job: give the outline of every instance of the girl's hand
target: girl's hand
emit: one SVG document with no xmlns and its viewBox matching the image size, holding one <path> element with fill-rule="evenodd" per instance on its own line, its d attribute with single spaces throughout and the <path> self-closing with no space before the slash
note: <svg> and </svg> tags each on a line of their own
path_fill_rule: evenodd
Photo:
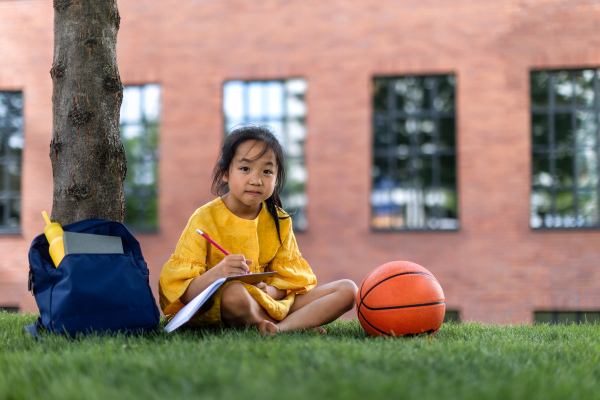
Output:
<svg viewBox="0 0 600 400">
<path fill-rule="evenodd" d="M 281 290 L 273 286 L 269 286 L 264 282 L 260 282 L 253 285 L 275 300 L 280 300 L 284 298 L 287 291 Z"/>
<path fill-rule="evenodd" d="M 252 260 L 246 259 L 243 255 L 239 254 L 233 255 L 233 254 L 227 256 L 219 263 L 208 271 L 215 275 L 217 279 L 234 275 L 240 275 L 247 274 L 249 270 L 248 266 L 252 264 Z"/>
</svg>

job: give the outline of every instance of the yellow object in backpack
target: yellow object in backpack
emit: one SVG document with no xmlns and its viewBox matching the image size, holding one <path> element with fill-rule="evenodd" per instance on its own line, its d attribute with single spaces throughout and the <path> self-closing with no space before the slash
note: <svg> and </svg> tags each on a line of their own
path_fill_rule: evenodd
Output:
<svg viewBox="0 0 600 400">
<path fill-rule="evenodd" d="M 56 268 L 58 266 L 64 257 L 65 253 L 64 251 L 63 236 L 64 232 L 60 224 L 56 222 L 52 223 L 47 215 L 47 214 L 44 210 L 42 214 L 47 224 L 44 229 L 44 233 L 48 241 L 49 245 L 49 252 L 52 259 Z"/>
</svg>

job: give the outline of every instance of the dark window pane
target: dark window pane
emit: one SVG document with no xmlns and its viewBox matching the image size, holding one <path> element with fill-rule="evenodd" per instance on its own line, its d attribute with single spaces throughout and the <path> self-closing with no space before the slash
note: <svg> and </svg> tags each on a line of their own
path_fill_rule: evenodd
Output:
<svg viewBox="0 0 600 400">
<path fill-rule="evenodd" d="M 554 313 L 552 312 L 542 312 L 536 311 L 534 314 L 534 319 L 536 323 L 547 323 L 549 324 L 554 322 Z"/>
<path fill-rule="evenodd" d="M 374 157 L 374 164 L 372 168 L 372 175 L 375 187 L 379 187 L 380 182 L 385 179 L 389 179 L 390 176 L 389 159 L 388 157 Z"/>
<path fill-rule="evenodd" d="M 573 147 L 573 135 L 572 114 L 557 114 L 554 116 L 555 136 L 555 143 L 558 148 L 569 148 Z"/>
<path fill-rule="evenodd" d="M 596 322 L 600 322 L 600 312 L 582 312 L 581 315 L 580 322 L 583 323 L 595 324 Z"/>
<path fill-rule="evenodd" d="M 19 159 L 19 162 L 12 162 L 8 165 L 9 179 L 10 184 L 9 186 L 9 190 L 14 191 L 21 191 L 21 164 Z"/>
<path fill-rule="evenodd" d="M 8 98 L 1 91 L 0 93 L 0 127 L 6 127 L 7 125 L 9 112 L 8 105 Z"/>
<path fill-rule="evenodd" d="M 548 116 L 544 114 L 545 115 L 532 115 L 532 146 L 549 146 L 549 135 Z"/>
<path fill-rule="evenodd" d="M 533 185 L 551 187 L 553 180 L 550 167 L 550 159 L 548 154 L 532 154 L 532 181 Z"/>
<path fill-rule="evenodd" d="M 409 133 L 407 129 L 407 120 L 402 119 L 398 119 L 398 120 L 394 122 L 393 128 L 395 135 L 396 144 L 401 145 L 409 145 L 410 141 Z"/>
<path fill-rule="evenodd" d="M 425 201 L 427 208 L 428 222 L 428 226 L 433 229 L 458 229 L 457 210 L 457 204 L 456 191 L 443 189 L 430 189 L 425 191 Z"/>
<path fill-rule="evenodd" d="M 440 210 L 440 217 L 455 220 L 458 218 L 457 209 L 458 209 L 457 205 L 458 203 L 456 190 L 443 189 L 438 191 L 441 197 L 439 204 Z"/>
<path fill-rule="evenodd" d="M 285 185 L 282 198 L 282 202 L 286 210 L 292 214 L 292 218 L 293 226 L 297 227 L 296 229 L 303 230 L 307 228 L 307 221 L 304 211 L 307 205 L 307 200 L 305 192 L 306 174 L 306 170 L 304 164 L 303 159 L 299 158 L 287 158 L 287 173 L 291 178 Z"/>
<path fill-rule="evenodd" d="M 588 107 L 593 107 L 594 101 L 594 77 L 597 72 L 593 70 L 585 70 L 581 71 L 574 71 L 574 77 L 575 83 L 574 92 L 576 100 L 576 104 L 581 106 Z"/>
<path fill-rule="evenodd" d="M 393 132 L 390 130 L 386 119 L 382 118 L 376 118 L 374 129 L 374 141 L 373 145 L 375 150 L 382 148 L 388 148 L 393 144 L 394 140 Z"/>
<path fill-rule="evenodd" d="M 574 185 L 573 156 L 569 153 L 563 153 L 557 155 L 555 159 L 555 180 L 557 187 L 564 188 L 572 188 Z"/>
<path fill-rule="evenodd" d="M 587 147 L 596 147 L 599 136 L 598 126 L 596 121 L 597 115 L 594 111 L 577 111 L 576 113 L 577 123 L 575 138 L 578 148 Z"/>
<path fill-rule="evenodd" d="M 434 109 L 437 111 L 444 112 L 453 111 L 455 107 L 455 80 L 454 76 L 443 76 L 438 78 L 438 88 L 437 86 L 438 93 L 434 101 Z"/>
<path fill-rule="evenodd" d="M 579 322 L 579 317 L 578 312 L 562 311 L 560 311 L 556 313 L 558 323 L 564 323 L 568 324 L 577 323 Z"/>
<path fill-rule="evenodd" d="M 574 192 L 570 190 L 556 190 L 556 212 L 559 216 L 563 218 L 562 222 L 560 226 L 565 226 L 569 227 L 575 225 L 574 221 L 571 221 L 575 216 Z"/>
<path fill-rule="evenodd" d="M 423 84 L 423 78 L 412 76 L 404 78 L 397 79 L 395 83 L 396 103 L 397 109 L 409 113 L 417 112 L 427 108 L 427 90 Z"/>
<path fill-rule="evenodd" d="M 594 226 L 599 219 L 598 200 L 598 194 L 596 190 L 578 190 L 578 226 Z"/>
<path fill-rule="evenodd" d="M 448 118 L 444 117 L 439 120 L 440 127 L 439 134 L 439 142 L 441 148 L 454 148 L 456 142 L 455 135 L 455 118 L 452 117 Z"/>
<path fill-rule="evenodd" d="M 410 159 L 407 157 L 398 157 L 396 160 L 396 165 L 394 177 L 397 184 L 401 186 L 405 186 L 411 184 L 410 171 Z"/>
<path fill-rule="evenodd" d="M 12 199 L 11 201 L 10 199 L 9 218 L 7 222 L 7 225 L 12 228 L 18 228 L 20 224 L 20 216 L 21 212 L 20 201 L 19 199 Z"/>
<path fill-rule="evenodd" d="M 444 318 L 443 323 L 451 323 L 449 322 L 455 323 L 459 323 L 461 322 L 461 318 L 460 314 L 458 310 L 452 310 L 446 309 Z"/>
<path fill-rule="evenodd" d="M 374 79 L 373 84 L 373 103 L 375 112 L 385 112 L 389 109 L 388 98 L 388 80 L 382 79 Z"/>
<path fill-rule="evenodd" d="M 416 184 L 421 187 L 433 185 L 433 158 L 426 156 L 421 156 L 419 159 L 420 163 L 418 168 L 416 168 L 417 172 L 416 176 L 417 178 Z"/>
<path fill-rule="evenodd" d="M 9 149 L 9 154 L 13 156 L 20 157 L 24 146 L 24 139 L 22 135 L 22 129 L 18 130 L 13 130 L 13 131 L 8 138 L 7 144 Z"/>
<path fill-rule="evenodd" d="M 440 156 L 440 181 L 441 185 L 448 186 L 456 186 L 456 160 L 455 156 Z"/>
<path fill-rule="evenodd" d="M 576 155 L 577 165 L 577 175 L 578 179 L 577 186 L 580 188 L 594 188 L 598 186 L 598 164 L 596 148 L 589 147 L 587 148 L 579 148 Z"/>
<path fill-rule="evenodd" d="M 548 95 L 548 73 L 544 71 L 536 71 L 531 73 L 530 83 L 531 85 L 531 103 L 533 107 L 539 107 L 537 106 L 545 107 L 549 104 Z"/>
<path fill-rule="evenodd" d="M 552 195 L 549 190 L 536 189 L 531 192 L 531 226 L 535 228 L 539 228 L 548 225 L 544 222 L 546 221 L 546 216 L 550 216 L 552 212 L 551 207 Z"/>
<path fill-rule="evenodd" d="M 418 122 L 419 124 L 419 141 L 420 152 L 423 154 L 433 154 L 437 151 L 436 142 L 436 129 L 435 122 L 431 119 L 422 119 Z"/>
<path fill-rule="evenodd" d="M 553 74 L 554 78 L 554 84 L 553 88 L 555 99 L 555 106 L 567 106 L 571 104 L 573 93 L 573 84 L 571 80 L 570 75 L 568 71 L 559 71 Z"/>
</svg>

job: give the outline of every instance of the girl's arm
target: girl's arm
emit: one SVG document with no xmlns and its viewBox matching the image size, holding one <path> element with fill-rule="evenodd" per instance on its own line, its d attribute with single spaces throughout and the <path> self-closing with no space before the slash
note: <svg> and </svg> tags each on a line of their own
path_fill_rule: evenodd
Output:
<svg viewBox="0 0 600 400">
<path fill-rule="evenodd" d="M 266 292 L 269 296 L 275 300 L 281 300 L 286 296 L 287 292 L 286 290 L 282 290 L 277 288 L 274 286 L 267 286 L 266 288 Z"/>
<path fill-rule="evenodd" d="M 243 255 L 240 254 L 236 255 L 227 255 L 222 261 L 199 276 L 193 279 L 180 299 L 183 304 L 187 304 L 211 284 L 218 279 L 228 276 L 246 274 L 249 269 L 248 267 L 252 262 L 252 260 L 246 259 Z"/>
</svg>

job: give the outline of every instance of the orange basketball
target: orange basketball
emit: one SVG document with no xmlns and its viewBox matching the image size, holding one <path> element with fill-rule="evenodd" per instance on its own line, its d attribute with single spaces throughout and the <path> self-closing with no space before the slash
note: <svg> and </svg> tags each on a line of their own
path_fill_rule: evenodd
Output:
<svg viewBox="0 0 600 400">
<path fill-rule="evenodd" d="M 357 297 L 357 312 L 360 323 L 367 333 L 374 336 L 398 336 L 422 334 L 434 335 L 442 325 L 445 313 L 445 298 L 442 288 L 434 276 L 425 268 L 417 264 L 407 261 L 394 261 L 382 265 L 369 273 L 362 282 Z"/>
</svg>

